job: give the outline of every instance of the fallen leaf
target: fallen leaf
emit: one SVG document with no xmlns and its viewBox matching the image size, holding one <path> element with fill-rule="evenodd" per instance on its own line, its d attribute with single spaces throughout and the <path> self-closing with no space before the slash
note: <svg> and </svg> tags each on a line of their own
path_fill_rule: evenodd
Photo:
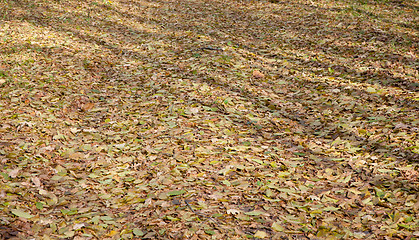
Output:
<svg viewBox="0 0 419 240">
<path fill-rule="evenodd" d="M 88 111 L 94 107 L 94 103 L 90 102 L 86 103 L 81 106 L 81 110 L 86 112 L 87 111 Z"/>
<path fill-rule="evenodd" d="M 11 212 L 15 215 L 19 217 L 25 218 L 27 219 L 29 219 L 35 216 L 33 215 L 32 215 L 22 210 L 18 209 L 12 209 Z"/>
<path fill-rule="evenodd" d="M 254 70 L 252 74 L 253 77 L 257 79 L 260 79 L 265 77 L 265 75 L 261 72 L 258 70 Z"/>
<path fill-rule="evenodd" d="M 37 177 L 32 177 L 31 179 L 33 183 L 34 183 L 36 187 L 40 187 L 41 186 L 41 182 L 39 178 Z"/>
<path fill-rule="evenodd" d="M 17 168 L 13 170 L 8 173 L 8 175 L 12 178 L 16 178 L 17 177 L 19 172 L 21 169 L 22 168 Z"/>
<path fill-rule="evenodd" d="M 376 89 L 372 87 L 367 87 L 366 91 L 370 93 L 375 93 L 376 91 Z"/>
<path fill-rule="evenodd" d="M 261 215 L 266 213 L 262 211 L 260 211 L 254 210 L 256 211 L 247 212 L 243 213 L 250 216 L 256 216 Z"/>
<path fill-rule="evenodd" d="M 261 238 L 262 239 L 267 237 L 267 233 L 263 231 L 257 231 L 254 235 L 255 238 Z"/>
<path fill-rule="evenodd" d="M 227 212 L 227 214 L 233 214 L 231 215 L 239 214 L 241 211 L 234 209 L 228 209 Z"/>
<path fill-rule="evenodd" d="M 73 226 L 73 230 L 78 230 L 85 226 L 85 223 L 78 223 Z"/>
<path fill-rule="evenodd" d="M 169 192 L 166 194 L 169 196 L 174 196 L 181 195 L 187 191 L 184 190 L 177 190 Z"/>
<path fill-rule="evenodd" d="M 284 227 L 279 223 L 281 222 L 276 221 L 278 222 L 274 222 L 272 225 L 272 229 L 278 232 L 282 232 L 284 231 Z"/>
</svg>

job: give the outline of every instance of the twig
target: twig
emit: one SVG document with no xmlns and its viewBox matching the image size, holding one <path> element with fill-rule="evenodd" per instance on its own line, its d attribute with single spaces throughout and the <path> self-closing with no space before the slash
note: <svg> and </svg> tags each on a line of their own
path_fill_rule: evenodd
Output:
<svg viewBox="0 0 419 240">
<path fill-rule="evenodd" d="M 207 219 L 204 223 L 209 220 L 210 220 L 217 224 L 218 227 L 222 228 L 220 224 L 214 219 L 212 217 L 208 217 L 202 214 L 197 212 L 193 209 L 189 203 L 190 200 L 184 200 L 184 201 L 190 210 L 195 214 L 203 218 Z"/>
<path fill-rule="evenodd" d="M 219 48 L 217 48 L 209 46 L 207 47 L 202 47 L 201 50 L 207 50 L 218 51 L 222 51 L 225 49 Z"/>
</svg>

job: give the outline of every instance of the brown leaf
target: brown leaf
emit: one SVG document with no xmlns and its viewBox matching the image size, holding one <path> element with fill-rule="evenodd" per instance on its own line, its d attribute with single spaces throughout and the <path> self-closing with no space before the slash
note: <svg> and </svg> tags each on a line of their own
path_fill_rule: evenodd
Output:
<svg viewBox="0 0 419 240">
<path fill-rule="evenodd" d="M 34 183 L 36 187 L 40 187 L 41 186 L 41 182 L 39 178 L 37 177 L 32 177 L 31 179 L 33 183 Z"/>
<path fill-rule="evenodd" d="M 261 79 L 265 77 L 265 75 L 261 72 L 258 70 L 254 70 L 252 74 L 253 77 L 257 79 Z"/>
<path fill-rule="evenodd" d="M 90 102 L 86 103 L 85 103 L 81 106 L 81 110 L 86 112 L 87 111 L 88 111 L 94 107 L 94 103 Z"/>
<path fill-rule="evenodd" d="M 19 168 L 17 168 L 9 172 L 9 176 L 12 178 L 16 178 L 18 176 L 19 172 L 21 169 Z"/>
</svg>

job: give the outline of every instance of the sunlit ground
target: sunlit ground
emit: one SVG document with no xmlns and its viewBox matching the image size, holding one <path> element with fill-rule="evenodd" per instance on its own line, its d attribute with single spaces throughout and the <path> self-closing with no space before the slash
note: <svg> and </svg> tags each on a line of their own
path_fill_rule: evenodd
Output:
<svg viewBox="0 0 419 240">
<path fill-rule="evenodd" d="M 146 239 L 240 239 L 250 238 L 283 239 L 367 239 L 419 238 L 419 206 L 418 183 L 419 141 L 418 4 L 414 1 L 285 1 L 274 3 L 263 1 L 57 1 L 0 1 L 0 149 L 1 175 L 0 234 L 1 238 Z"/>
</svg>

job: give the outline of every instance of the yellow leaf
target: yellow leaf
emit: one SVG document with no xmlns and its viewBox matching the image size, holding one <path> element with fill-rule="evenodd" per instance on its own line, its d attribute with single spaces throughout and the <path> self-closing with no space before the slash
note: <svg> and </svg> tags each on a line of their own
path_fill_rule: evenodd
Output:
<svg viewBox="0 0 419 240">
<path fill-rule="evenodd" d="M 117 233 L 118 235 L 118 232 L 114 230 L 110 231 L 106 236 L 111 237 L 116 235 Z"/>
<path fill-rule="evenodd" d="M 280 232 L 284 231 L 284 227 L 279 223 L 281 222 L 276 221 L 278 222 L 273 223 L 272 225 L 272 229 L 278 232 Z"/>
<path fill-rule="evenodd" d="M 369 93 L 374 93 L 378 91 L 376 89 L 371 87 L 367 87 L 366 91 Z"/>
<path fill-rule="evenodd" d="M 263 231 L 257 231 L 254 236 L 256 238 L 263 238 L 267 237 L 267 233 Z"/>
</svg>

